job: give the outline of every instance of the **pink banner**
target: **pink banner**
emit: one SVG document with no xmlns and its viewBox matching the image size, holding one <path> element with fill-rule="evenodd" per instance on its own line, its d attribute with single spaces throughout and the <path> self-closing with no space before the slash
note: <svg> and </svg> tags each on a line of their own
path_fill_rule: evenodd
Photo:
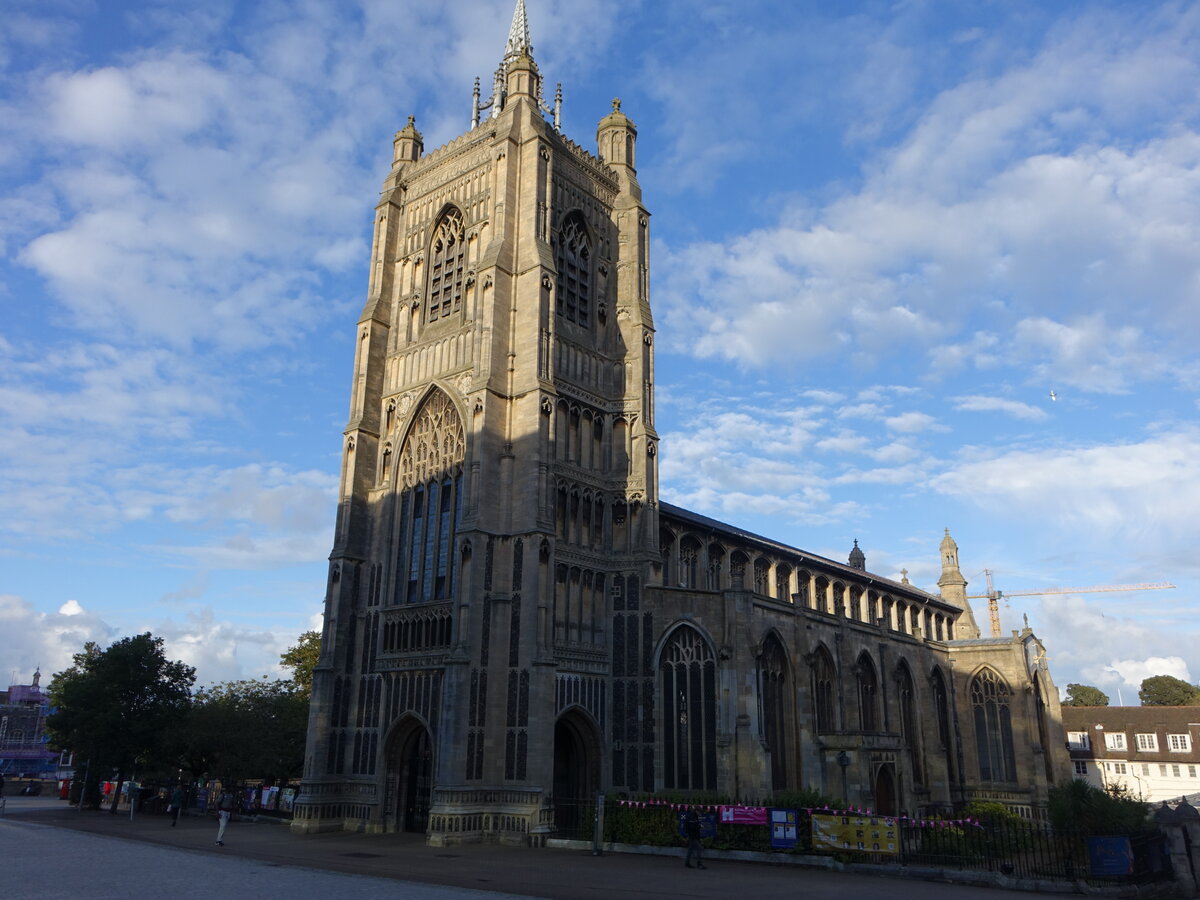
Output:
<svg viewBox="0 0 1200 900">
<path fill-rule="evenodd" d="M 719 821 L 723 824 L 754 825 L 766 825 L 768 821 L 768 809 L 764 807 L 752 807 L 740 806 L 719 806 Z"/>
</svg>

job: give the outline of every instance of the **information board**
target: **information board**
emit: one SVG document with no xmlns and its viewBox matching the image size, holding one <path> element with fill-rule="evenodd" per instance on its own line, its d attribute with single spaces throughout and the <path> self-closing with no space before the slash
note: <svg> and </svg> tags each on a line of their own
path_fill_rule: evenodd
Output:
<svg viewBox="0 0 1200 900">
<path fill-rule="evenodd" d="M 815 815 L 811 817 L 813 846 L 815 850 L 846 850 L 892 854 L 899 854 L 899 828 L 896 819 L 888 817 L 873 817 L 850 815 Z"/>
</svg>

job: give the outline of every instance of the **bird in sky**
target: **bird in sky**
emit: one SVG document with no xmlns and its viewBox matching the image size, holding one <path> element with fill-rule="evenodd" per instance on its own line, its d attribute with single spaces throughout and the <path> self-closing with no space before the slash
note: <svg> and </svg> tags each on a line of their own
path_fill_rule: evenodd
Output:
<svg viewBox="0 0 1200 900">
<path fill-rule="evenodd" d="M 1057 395 L 1056 393 L 1052 388 L 1049 393 L 1049 394 L 1051 401 L 1056 401 L 1057 399 Z"/>
</svg>

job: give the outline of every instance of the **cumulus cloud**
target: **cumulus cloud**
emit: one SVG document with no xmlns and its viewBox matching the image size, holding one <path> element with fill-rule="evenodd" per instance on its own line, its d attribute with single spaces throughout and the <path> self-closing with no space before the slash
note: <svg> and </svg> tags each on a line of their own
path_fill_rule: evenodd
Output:
<svg viewBox="0 0 1200 900">
<path fill-rule="evenodd" d="M 1166 675 L 1178 678 L 1191 683 L 1192 679 L 1187 661 L 1177 656 L 1169 657 L 1151 657 L 1142 660 L 1130 659 L 1115 660 L 1106 668 L 1119 676 L 1126 686 L 1138 689 L 1146 678 L 1161 675 Z"/>
<path fill-rule="evenodd" d="M 658 255 L 665 316 L 679 351 L 735 361 L 744 366 L 823 366 L 831 356 L 850 356 L 859 367 L 922 348 L 934 373 L 969 366 L 1022 366 L 1031 381 L 1068 384 L 1087 391 L 1109 393 L 1170 373 L 1166 357 L 1186 358 L 1199 326 L 1193 313 L 1200 266 L 1192 249 L 1200 238 L 1200 137 L 1186 118 L 1186 87 L 1200 72 L 1186 41 L 1200 30 L 1195 16 L 1178 12 L 1145 27 L 1105 33 L 1114 23 L 1088 17 L 1050 37 L 1035 56 L 989 77 L 966 81 L 937 95 L 908 133 L 852 186 L 816 210 L 782 213 L 778 220 L 715 242 L 669 247 Z M 1136 115 L 1139 138 L 1116 132 Z"/>
<path fill-rule="evenodd" d="M 1200 431 L 1184 428 L 1147 437 L 1143 440 L 1086 446 L 982 453 L 980 458 L 962 460 L 930 480 L 935 490 L 970 502 L 1000 516 L 1052 522 L 1064 527 L 1083 528 L 1102 534 L 1133 533 L 1143 541 L 1154 537 L 1173 538 L 1194 532 L 1194 511 L 1200 503 Z"/>
<path fill-rule="evenodd" d="M 19 679 L 28 679 L 36 668 L 40 668 L 47 684 L 51 675 L 68 667 L 74 654 L 82 650 L 86 642 L 95 641 L 103 645 L 113 639 L 115 632 L 112 626 L 88 611 L 74 599 L 63 604 L 57 613 L 41 613 L 24 597 L 12 594 L 0 594 L 0 658 L 10 670 L 16 670 Z"/>
<path fill-rule="evenodd" d="M 1047 643 L 1052 673 L 1073 672 L 1072 681 L 1096 685 L 1109 693 L 1113 702 L 1119 702 L 1115 692 L 1120 688 L 1123 701 L 1130 706 L 1137 703 L 1136 692 L 1143 679 L 1152 675 L 1167 674 L 1190 681 L 1190 670 L 1200 663 L 1200 653 L 1192 653 L 1185 659 L 1172 651 L 1179 645 L 1198 646 L 1195 637 L 1200 630 L 1200 623 L 1194 615 L 1178 618 L 1170 628 L 1147 627 L 1140 616 L 1117 610 L 1104 611 L 1092 594 L 1089 600 L 1080 594 L 1040 598 L 1033 616 L 1035 629 Z M 1060 689 L 1065 689 L 1065 681 L 1056 675 Z"/>
</svg>

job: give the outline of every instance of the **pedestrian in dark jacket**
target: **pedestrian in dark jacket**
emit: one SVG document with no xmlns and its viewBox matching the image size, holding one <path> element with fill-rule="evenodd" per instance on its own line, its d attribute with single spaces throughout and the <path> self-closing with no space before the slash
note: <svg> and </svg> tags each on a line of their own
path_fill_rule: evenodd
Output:
<svg viewBox="0 0 1200 900">
<path fill-rule="evenodd" d="M 171 823 L 172 827 L 176 826 L 186 799 L 183 786 L 180 784 L 175 786 L 171 794 L 169 804 L 168 811 L 171 815 Z"/>
<path fill-rule="evenodd" d="M 689 809 L 685 817 L 684 825 L 686 835 L 688 839 L 688 848 L 685 863 L 686 867 L 693 868 L 693 858 L 697 869 L 707 869 L 702 860 L 702 846 L 700 841 L 701 827 L 699 816 L 695 809 Z"/>
<path fill-rule="evenodd" d="M 224 789 L 219 797 L 218 806 L 218 813 L 219 828 L 216 842 L 218 846 L 224 846 L 223 837 L 236 802 L 233 793 Z"/>
</svg>

